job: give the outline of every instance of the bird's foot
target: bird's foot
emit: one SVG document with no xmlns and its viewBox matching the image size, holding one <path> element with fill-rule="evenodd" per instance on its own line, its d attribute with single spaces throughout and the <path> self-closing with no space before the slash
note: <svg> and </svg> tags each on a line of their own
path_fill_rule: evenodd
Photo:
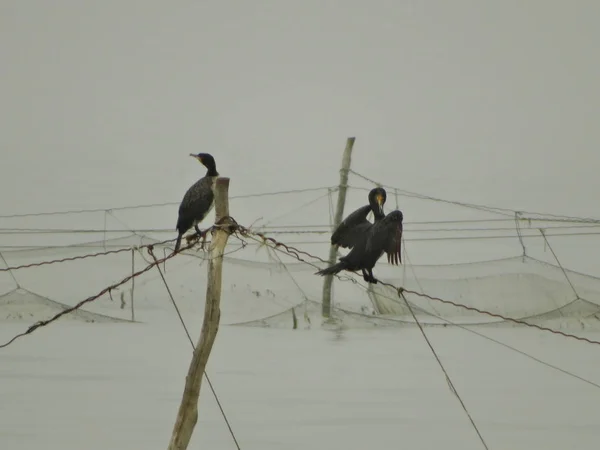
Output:
<svg viewBox="0 0 600 450">
<path fill-rule="evenodd" d="M 364 281 L 368 283 L 370 282 L 371 277 L 367 271 L 368 270 L 363 269 L 361 270 Z"/>
<path fill-rule="evenodd" d="M 376 284 L 378 283 L 378 281 L 371 272 L 369 273 L 368 274 L 369 279 L 368 281 L 369 283 Z"/>
<path fill-rule="evenodd" d="M 192 249 L 197 243 L 198 241 L 198 237 L 194 234 L 188 234 L 188 235 L 184 237 L 185 243 L 185 245 L 178 249 L 177 252 L 188 251 Z"/>
<path fill-rule="evenodd" d="M 200 247 L 202 251 L 205 251 L 206 241 L 206 239 L 207 233 L 205 232 L 200 235 L 201 236 L 201 240 Z"/>
</svg>

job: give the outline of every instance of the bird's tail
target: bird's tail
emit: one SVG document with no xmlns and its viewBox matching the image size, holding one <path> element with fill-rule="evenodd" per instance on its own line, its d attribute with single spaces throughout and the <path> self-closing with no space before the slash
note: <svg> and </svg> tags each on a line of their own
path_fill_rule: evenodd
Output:
<svg viewBox="0 0 600 450">
<path fill-rule="evenodd" d="M 181 244 L 182 234 L 178 234 L 177 240 L 175 245 L 175 249 L 174 252 L 177 252 L 179 249 Z"/>
<path fill-rule="evenodd" d="M 345 261 L 341 261 L 329 267 L 323 269 L 315 273 L 315 274 L 323 276 L 328 275 L 332 275 L 336 274 L 341 271 L 346 269 L 348 267 L 346 262 Z"/>
</svg>

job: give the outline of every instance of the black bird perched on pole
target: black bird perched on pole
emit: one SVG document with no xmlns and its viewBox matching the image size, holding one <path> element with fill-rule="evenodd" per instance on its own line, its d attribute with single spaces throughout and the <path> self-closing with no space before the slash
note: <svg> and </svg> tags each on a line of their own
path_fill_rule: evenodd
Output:
<svg viewBox="0 0 600 450">
<path fill-rule="evenodd" d="M 385 189 L 381 187 L 376 187 L 369 192 L 368 196 L 369 204 L 359 208 L 345 218 L 334 231 L 331 237 L 331 244 L 344 248 L 351 248 L 363 238 L 364 234 L 372 224 L 367 218 L 368 214 L 372 211 L 374 215 L 374 221 L 377 222 L 385 217 L 383 209 L 387 197 Z"/>
<path fill-rule="evenodd" d="M 394 210 L 386 216 L 368 227 L 362 234 L 362 237 L 355 240 L 352 250 L 346 255 L 340 258 L 339 262 L 329 267 L 315 273 L 322 276 L 332 274 L 336 274 L 342 270 L 351 271 L 361 270 L 364 281 L 375 284 L 378 282 L 374 277 L 372 270 L 380 257 L 386 252 L 388 263 L 397 265 L 401 263 L 401 243 L 403 227 L 403 213 L 399 210 Z"/>
<path fill-rule="evenodd" d="M 198 234 L 202 234 L 197 225 L 207 216 L 214 206 L 214 188 L 219 174 L 216 169 L 216 164 L 213 156 L 207 153 L 189 154 L 195 158 L 207 168 L 205 176 L 193 184 L 186 192 L 180 205 L 176 229 L 178 233 L 177 241 L 175 247 L 175 253 L 179 250 L 183 234 L 193 226 Z"/>
</svg>

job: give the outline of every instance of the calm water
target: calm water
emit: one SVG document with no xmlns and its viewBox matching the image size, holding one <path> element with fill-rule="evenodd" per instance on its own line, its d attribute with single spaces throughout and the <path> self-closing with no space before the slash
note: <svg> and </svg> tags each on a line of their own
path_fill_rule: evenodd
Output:
<svg viewBox="0 0 600 450">
<path fill-rule="evenodd" d="M 354 449 L 443 448 L 467 450 L 483 448 L 418 329 L 382 330 L 272 330 L 221 326 L 207 370 L 243 449 Z M 173 314 L 161 324 L 55 324 L 24 338 L 0 352 L 0 447 L 15 450 L 41 448 L 48 450 L 167 449 L 191 354 L 191 346 Z M 485 339 L 460 330 L 426 330 L 490 449 L 596 449 L 600 438 L 600 390 Z M 535 331 L 513 329 L 481 331 L 485 334 L 600 384 L 596 347 Z M 202 389 L 199 419 L 190 448 L 235 449 L 206 381 Z M 2 324 L 1 340 L 24 329 L 24 325 Z M 191 332 L 195 341 L 201 321 L 196 316 Z"/>
</svg>

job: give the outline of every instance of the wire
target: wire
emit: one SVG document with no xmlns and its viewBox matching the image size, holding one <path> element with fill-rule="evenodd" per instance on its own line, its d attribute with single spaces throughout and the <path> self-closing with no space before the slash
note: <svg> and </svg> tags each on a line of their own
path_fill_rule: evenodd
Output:
<svg viewBox="0 0 600 450">
<path fill-rule="evenodd" d="M 127 233 L 139 234 L 156 233 L 173 233 L 172 228 L 132 229 L 134 228 L 122 229 L 62 229 L 18 228 L 0 228 L 0 234 L 12 235 L 47 234 L 91 234 L 114 233 L 118 234 Z M 289 233 L 321 234 L 330 232 L 331 225 L 283 226 L 273 226 L 259 225 L 259 229 L 267 230 L 271 233 L 276 233 L 280 234 Z M 454 232 L 481 232 L 504 231 L 515 231 L 515 227 L 489 227 L 481 228 L 464 227 L 460 228 L 405 228 L 405 230 L 413 233 L 418 232 L 437 232 L 441 233 Z M 546 230 L 596 229 L 600 228 L 600 224 L 587 224 L 585 225 L 562 225 L 545 227 Z M 322 230 L 310 229 L 319 227 L 327 228 Z M 430 224 L 442 223 L 446 223 L 446 221 L 441 222 L 433 222 Z M 296 212 L 300 207 L 290 212 L 291 213 Z"/>
<path fill-rule="evenodd" d="M 435 301 L 472 311 L 511 322 L 594 344 L 600 344 L 600 342 L 530 323 L 523 320 L 511 318 L 429 295 L 425 293 L 409 290 L 386 282 L 378 281 L 383 285 L 394 289 L 400 299 L 404 301 L 443 372 L 452 391 L 457 397 L 469 418 L 483 445 L 487 449 L 487 445 L 468 410 L 459 395 L 441 361 L 405 295 L 408 293 Z M 156 266 L 163 281 L 190 342 L 195 347 L 193 342 L 161 269 L 160 264 L 173 257 L 177 252 L 158 260 L 153 252 L 154 245 L 170 243 L 173 239 L 162 243 L 140 246 L 147 248 L 154 261 L 145 268 L 126 277 L 121 281 L 105 288 L 96 295 L 89 297 L 72 307 L 60 312 L 50 319 L 38 322 L 30 327 L 27 331 L 16 336 L 0 347 L 5 348 L 17 339 L 53 322 L 64 315 L 76 310 L 85 304 L 95 300 L 107 292 L 110 294 L 113 289 L 146 272 Z M 328 262 L 324 259 L 260 233 L 236 224 L 233 231 L 235 236 L 244 242 L 240 236 L 252 239 L 261 245 L 268 245 L 278 251 L 283 252 L 306 264 L 319 269 L 318 265 L 304 259 L 301 255 L 324 263 Z M 583 378 L 537 359 L 527 354 L 460 325 L 455 325 L 512 349 L 550 367 L 575 377 L 596 387 L 600 386 Z M 22 268 L 86 258 L 111 253 L 117 253 L 116 250 L 77 257 L 43 262 L 30 265 L 16 267 Z M 238 449 L 239 445 L 210 380 L 205 373 L 209 384 Z M 361 286 L 353 277 L 335 274 L 337 278 L 343 281 L 350 281 Z M 198 243 L 198 237 L 189 240 L 190 244 L 182 248 L 180 252 L 191 248 Z M 545 232 L 541 229 L 542 237 L 547 241 Z M 559 266 L 560 262 L 553 251 Z M 205 231 L 204 234 L 211 230 L 214 226 Z M 16 268 L 7 268 L 2 270 L 12 270 Z M 443 318 L 447 323 L 453 323 Z M 121 251 L 132 250 L 128 248 Z M 559 236 L 564 234 L 552 235 Z"/>
<path fill-rule="evenodd" d="M 431 196 L 421 194 L 397 188 L 396 187 L 379 183 L 349 168 L 349 172 L 375 185 L 390 189 L 394 191 L 399 195 L 403 196 L 416 198 L 455 205 L 483 211 L 512 217 L 515 211 L 505 208 L 501 208 L 478 204 L 461 202 L 457 201 L 443 199 Z M 371 189 L 354 187 L 352 189 L 363 190 L 369 190 Z"/>
<path fill-rule="evenodd" d="M 6 219 L 13 218 L 34 217 L 47 216 L 92 213 L 125 210 L 131 210 L 179 205 L 179 202 L 164 202 L 162 203 L 158 203 L 131 205 L 118 207 L 86 209 L 78 209 L 47 212 L 28 213 L 16 214 L 6 214 L 0 215 L 0 218 Z M 228 197 L 230 200 L 278 195 L 284 195 L 331 189 L 326 186 L 324 187 L 308 188 L 300 189 L 266 192 Z"/>
<path fill-rule="evenodd" d="M 389 283 L 379 281 L 382 285 L 386 285 L 397 290 L 398 294 L 404 293 L 408 293 L 422 297 L 428 298 L 428 299 L 451 305 L 459 308 L 468 310 L 492 317 L 499 318 L 506 321 L 539 329 L 540 330 L 549 332 L 592 344 L 600 345 L 600 341 L 593 340 L 586 338 L 545 327 L 518 319 L 508 317 L 498 314 L 454 302 L 449 300 L 445 300 L 438 297 L 431 296 L 427 294 L 410 290 L 395 286 Z"/>
<path fill-rule="evenodd" d="M 421 312 L 429 316 L 433 317 L 446 323 L 495 343 L 531 359 L 536 362 L 586 383 L 597 388 L 600 388 L 600 384 L 596 383 L 564 369 L 542 360 L 514 347 L 471 329 L 468 326 L 456 323 L 437 314 L 432 313 L 423 309 L 420 309 Z M 404 305 L 404 302 L 379 292 L 377 295 L 398 304 Z M 358 285 L 365 290 L 369 291 L 365 286 L 357 282 Z"/>
<path fill-rule="evenodd" d="M 118 250 L 113 250 L 101 252 L 94 253 L 72 257 L 63 258 L 59 259 L 43 261 L 38 263 L 34 263 L 11 267 L 1 268 L 0 272 L 4 272 L 22 269 L 27 268 L 38 267 L 42 266 L 70 261 L 80 260 L 95 257 L 121 253 L 131 251 L 131 247 L 126 248 L 122 248 Z M 148 247 L 151 245 L 145 245 L 141 247 Z"/>
<path fill-rule="evenodd" d="M 598 388 L 600 388 L 600 385 L 573 373 L 544 361 L 525 352 L 509 345 L 471 329 L 464 325 L 455 323 L 445 318 L 427 311 L 421 310 L 426 314 L 442 321 L 446 323 L 474 334 L 518 353 L 548 367 Z M 337 274 L 335 276 L 342 281 L 350 281 L 368 292 L 368 288 L 353 278 Z M 399 299 L 393 298 L 381 293 L 378 295 L 395 302 L 404 304 Z M 300 261 L 317 269 L 321 269 L 318 265 L 300 258 Z M 274 250 L 290 255 L 278 246 Z M 313 259 L 328 263 L 323 259 L 313 255 Z M 415 278 L 422 291 L 422 288 L 415 274 Z M 545 264 L 549 264 L 542 261 L 536 260 Z M 523 325 L 531 325 L 525 322 Z M 527 257 L 531 259 L 535 258 Z"/>
<path fill-rule="evenodd" d="M 433 314 L 425 310 L 421 310 L 428 315 L 434 317 L 460 329 L 471 333 L 516 352 L 538 363 L 543 365 L 586 383 L 600 389 L 600 385 L 573 373 L 554 365 L 544 361 L 525 352 L 495 339 L 464 326 L 453 322 L 436 314 Z M 414 278 L 421 291 L 423 291 L 423 288 L 420 282 L 413 265 L 411 265 Z M 396 299 L 379 293 L 380 295 L 399 304 L 402 303 Z M 411 260 L 410 259 L 405 245 L 404 250 L 407 261 Z"/>
<path fill-rule="evenodd" d="M 267 225 L 280 218 L 288 216 L 308 206 L 313 204 L 330 195 L 330 192 L 326 193 L 308 201 L 301 205 L 292 209 L 273 218 L 267 221 L 264 225 Z M 261 227 L 258 228 L 262 228 L 262 225 Z"/>
<path fill-rule="evenodd" d="M 5 253 L 12 252 L 20 252 L 36 250 L 49 250 L 73 248 L 80 248 L 96 246 L 97 241 L 84 243 L 64 245 L 32 245 L 28 246 L 18 245 L 6 245 L 0 246 L 0 250 L 6 250 Z M 472 240 L 488 240 L 515 239 L 516 235 L 498 235 L 484 236 L 450 236 L 434 237 L 412 238 L 406 238 L 405 242 L 453 241 Z M 553 237 L 600 236 L 600 230 L 596 232 L 555 233 L 545 235 Z M 311 244 L 330 244 L 330 241 L 320 240 L 313 240 L 309 241 L 294 241 L 290 243 L 296 245 Z M 106 248 L 131 249 L 131 247 L 124 247 L 116 244 L 112 245 L 107 242 Z M 523 239 L 533 238 L 538 239 L 542 237 L 537 234 L 522 234 Z M 269 231 L 268 234 L 305 234 L 299 233 L 275 231 Z M 325 234 L 329 232 L 320 232 L 317 234 Z M 105 254 L 107 252 L 101 252 L 99 255 Z M 81 259 L 84 257 L 76 257 L 76 259 Z M 168 240 L 167 243 L 173 240 Z M 1 271 L 6 269 L 0 269 Z"/>
<path fill-rule="evenodd" d="M 477 434 L 485 449 L 488 449 L 486 442 L 466 406 L 454 385 L 449 375 L 430 341 L 415 314 L 412 307 L 403 294 L 400 294 L 409 310 L 419 329 L 440 367 L 446 378 L 448 385 L 459 401 L 469 420 Z"/>
<path fill-rule="evenodd" d="M 410 290 L 379 280 L 379 283 L 394 289 L 399 297 L 404 293 L 408 293 L 453 306 L 510 322 L 544 331 L 585 342 L 600 345 L 600 341 L 597 341 L 545 327 L 522 320 L 505 316 L 495 313 L 432 296 L 422 292 Z M 287 254 L 302 262 L 310 265 L 320 270 L 318 265 L 304 259 L 300 255 L 305 255 L 312 259 L 327 264 L 329 262 L 320 257 L 298 249 L 295 247 L 276 240 L 261 233 L 251 231 L 239 225 L 238 230 L 243 236 L 252 238 L 264 244 L 271 243 L 277 249 L 284 249 Z M 356 284 L 359 284 L 356 278 L 335 274 L 338 279 L 351 281 Z"/>
<path fill-rule="evenodd" d="M 510 209 L 485 205 L 443 199 L 431 196 L 421 194 L 401 189 L 392 186 L 379 183 L 370 178 L 351 169 L 348 171 L 356 176 L 377 186 L 381 186 L 398 192 L 399 195 L 444 203 L 453 204 L 459 206 L 480 210 L 488 212 L 512 217 L 518 211 Z M 600 223 L 600 219 L 592 218 L 585 218 L 572 216 L 542 213 L 527 211 L 520 211 L 528 214 L 549 217 L 557 219 L 575 220 L 596 223 Z M 359 190 L 369 190 L 368 188 L 350 187 Z"/>
<path fill-rule="evenodd" d="M 421 292 L 411 291 L 405 289 L 401 287 L 396 287 L 390 283 L 381 283 L 394 289 L 399 293 L 404 292 L 427 298 L 431 300 L 436 301 L 504 320 L 545 331 L 586 342 L 596 344 L 600 344 L 600 342 L 596 341 L 544 327 L 521 320 L 508 317 L 476 308 L 464 305 L 451 301 L 431 296 Z M 301 262 L 309 264 L 318 269 L 321 267 L 304 259 L 301 255 L 328 264 L 327 260 L 299 249 L 292 245 L 284 243 L 262 233 L 256 232 L 240 225 L 236 225 L 235 233 L 238 233 L 245 237 L 253 239 L 260 245 L 264 245 L 269 242 L 277 249 L 283 248 L 288 255 L 293 257 Z M 95 299 L 135 277 L 149 270 L 153 267 L 154 263 L 149 265 L 144 269 L 129 276 L 120 282 L 108 287 L 104 289 L 98 294 L 80 302 L 79 304 L 60 313 L 52 319 L 48 321 L 39 322 L 31 327 L 24 335 L 30 333 L 40 326 L 44 326 L 64 315 Z M 341 280 L 347 279 L 355 283 L 358 281 L 351 277 L 345 277 L 338 274 L 335 276 Z M 175 253 L 159 260 L 163 262 L 174 256 Z M 188 246 L 184 247 L 181 251 L 186 250 L 193 247 L 194 242 Z M 60 260 L 37 263 L 38 265 L 61 261 Z M 1 269 L 2 271 L 13 270 L 10 266 L 9 268 Z M 152 244 L 146 247 L 152 248 Z M 172 240 L 164 242 L 172 242 Z"/>
<path fill-rule="evenodd" d="M 383 286 L 387 286 L 395 290 L 399 298 L 404 301 L 446 378 L 451 390 L 455 394 L 483 445 L 487 450 L 488 446 L 465 404 L 462 400 L 430 340 L 424 330 L 405 294 L 409 293 L 415 295 L 428 298 L 432 300 L 462 308 L 505 320 L 563 336 L 594 344 L 600 344 L 600 342 L 581 337 L 544 327 L 521 320 L 511 318 L 429 295 L 424 293 L 405 289 L 386 282 L 379 281 Z M 160 264 L 173 257 L 176 253 L 172 254 L 161 259 L 157 259 L 153 252 L 153 245 L 148 245 L 148 251 L 154 261 L 141 271 L 136 272 L 117 283 L 104 289 L 97 295 L 87 298 L 73 307 L 61 312 L 48 320 L 39 322 L 30 327 L 27 331 L 16 336 L 0 348 L 6 347 L 20 337 L 31 333 L 40 327 L 45 326 L 62 316 L 77 309 L 86 303 L 94 300 L 131 279 L 144 273 L 156 266 L 163 281 L 190 342 L 195 347 L 190 335 L 161 269 Z M 301 255 L 326 263 L 324 259 L 285 243 L 276 240 L 261 233 L 255 232 L 236 224 L 233 231 L 235 236 L 243 242 L 239 235 L 250 238 L 263 245 L 267 244 L 276 250 L 282 252 L 316 268 L 320 267 L 311 261 L 306 261 Z M 209 384 L 238 449 L 240 448 L 236 438 L 209 378 L 205 373 Z M 532 357 L 535 360 L 564 373 L 575 377 L 591 385 L 598 387 L 598 385 L 557 367 Z M 337 278 L 344 281 L 348 280 L 360 285 L 354 278 L 348 276 L 344 277 L 336 274 Z M 198 237 L 182 250 L 182 251 L 192 248 L 198 241 Z M 513 348 L 503 343 L 499 343 L 509 348 Z M 520 353 L 526 355 L 525 353 L 514 349 Z M 461 329 L 464 326 L 458 325 Z M 468 330 L 477 334 L 472 330 Z"/>
<path fill-rule="evenodd" d="M 132 279 L 145 273 L 154 267 L 157 263 L 151 263 L 143 269 L 129 275 L 118 282 L 106 287 L 96 294 L 89 297 L 81 301 L 74 306 L 65 309 L 55 315 L 49 319 L 37 322 L 29 327 L 25 332 L 16 335 L 6 343 L 0 345 L 0 348 L 4 348 L 11 344 L 19 338 L 30 334 L 38 329 L 46 326 L 54 322 L 63 316 L 77 310 L 86 304 L 95 301 L 103 295 L 113 290 L 126 283 Z M 174 257 L 177 253 L 174 252 L 169 255 L 158 260 L 158 265 Z M 191 248 L 196 244 L 193 242 L 187 246 L 182 247 L 181 251 Z"/>
<path fill-rule="evenodd" d="M 543 229 L 539 230 L 546 244 L 550 250 L 567 281 L 574 293 L 576 297 L 576 299 L 580 299 L 580 297 L 565 269 L 564 268 L 554 250 L 550 244 Z"/>
</svg>

